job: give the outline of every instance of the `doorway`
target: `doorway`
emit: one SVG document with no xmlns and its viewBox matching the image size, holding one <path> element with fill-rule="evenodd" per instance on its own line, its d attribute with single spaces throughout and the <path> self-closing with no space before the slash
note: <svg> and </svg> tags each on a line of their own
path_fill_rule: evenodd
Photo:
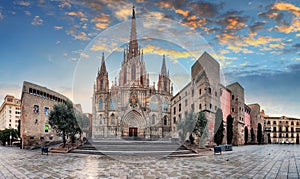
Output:
<svg viewBox="0 0 300 179">
<path fill-rule="evenodd" d="M 134 127 L 130 127 L 129 130 L 129 137 L 137 137 L 138 128 Z"/>
</svg>

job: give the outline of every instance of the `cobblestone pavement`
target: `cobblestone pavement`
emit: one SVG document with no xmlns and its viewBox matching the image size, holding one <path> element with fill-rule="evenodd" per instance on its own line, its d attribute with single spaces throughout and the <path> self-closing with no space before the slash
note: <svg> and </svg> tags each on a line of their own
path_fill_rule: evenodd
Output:
<svg viewBox="0 0 300 179">
<path fill-rule="evenodd" d="M 222 155 L 213 155 L 213 152 L 201 156 L 191 157 L 163 158 L 159 160 L 152 160 L 151 158 L 143 159 L 145 163 L 128 163 L 111 159 L 105 156 L 74 154 L 59 154 L 49 153 L 49 155 L 42 155 L 39 150 L 32 151 L 22 150 L 12 147 L 0 147 L 0 178 L 145 178 L 149 179 L 154 178 L 299 178 L 300 170 L 300 145 L 266 145 L 254 146 L 246 146 L 234 147 L 232 152 L 223 152 Z"/>
</svg>

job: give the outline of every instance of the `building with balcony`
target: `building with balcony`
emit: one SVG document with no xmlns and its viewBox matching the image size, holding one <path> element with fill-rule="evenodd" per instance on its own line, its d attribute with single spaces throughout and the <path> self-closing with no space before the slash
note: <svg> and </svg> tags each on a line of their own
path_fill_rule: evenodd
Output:
<svg viewBox="0 0 300 179">
<path fill-rule="evenodd" d="M 18 129 L 18 126 L 20 121 L 21 111 L 20 106 L 21 108 L 21 100 L 16 98 L 15 97 L 10 95 L 6 95 L 2 104 L 0 108 L 0 130 L 9 129 L 9 128 Z"/>
</svg>

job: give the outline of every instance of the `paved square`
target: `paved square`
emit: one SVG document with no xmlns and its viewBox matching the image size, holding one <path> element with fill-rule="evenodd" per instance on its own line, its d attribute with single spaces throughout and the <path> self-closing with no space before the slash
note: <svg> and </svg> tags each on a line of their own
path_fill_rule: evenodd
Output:
<svg viewBox="0 0 300 179">
<path fill-rule="evenodd" d="M 105 156 L 95 155 L 71 154 L 57 154 L 49 153 L 49 155 L 41 155 L 40 150 L 31 151 L 18 149 L 13 147 L 0 147 L 0 178 L 148 178 L 146 179 L 155 178 L 299 178 L 300 172 L 300 145 L 264 145 L 258 146 L 255 145 L 251 146 L 246 146 L 234 147 L 232 152 L 225 152 L 220 155 L 213 155 L 213 151 L 209 155 L 196 157 L 166 158 L 155 160 L 148 158 L 146 162 L 142 163 L 126 163 L 111 159 Z"/>
</svg>

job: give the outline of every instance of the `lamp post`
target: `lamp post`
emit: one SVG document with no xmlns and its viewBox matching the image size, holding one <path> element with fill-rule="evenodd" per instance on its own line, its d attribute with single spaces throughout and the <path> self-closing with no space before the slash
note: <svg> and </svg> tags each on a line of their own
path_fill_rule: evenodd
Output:
<svg viewBox="0 0 300 179">
<path fill-rule="evenodd" d="M 12 136 L 10 131 L 10 137 L 9 135 L 10 141 L 10 147 L 12 143 Z"/>
</svg>

